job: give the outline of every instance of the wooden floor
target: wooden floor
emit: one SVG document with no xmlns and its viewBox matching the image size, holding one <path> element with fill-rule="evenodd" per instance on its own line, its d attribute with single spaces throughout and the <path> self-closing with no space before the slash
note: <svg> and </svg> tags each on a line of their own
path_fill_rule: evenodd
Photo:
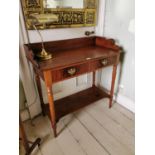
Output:
<svg viewBox="0 0 155 155">
<path fill-rule="evenodd" d="M 42 142 L 39 150 L 37 147 L 33 152 L 32 155 L 134 155 L 135 146 L 134 141 L 134 114 L 119 105 L 119 104 L 115 103 L 111 109 L 108 108 L 108 99 L 103 99 L 83 109 L 72 114 L 70 114 L 62 118 L 57 125 L 57 130 L 59 134 L 57 138 L 54 138 L 50 123 L 47 117 L 40 116 L 33 120 L 34 127 L 29 121 L 25 123 L 25 128 L 27 132 L 29 140 L 33 140 L 38 137 L 42 138 Z M 20 148 L 20 155 L 24 155 L 24 152 L 22 146 Z"/>
</svg>

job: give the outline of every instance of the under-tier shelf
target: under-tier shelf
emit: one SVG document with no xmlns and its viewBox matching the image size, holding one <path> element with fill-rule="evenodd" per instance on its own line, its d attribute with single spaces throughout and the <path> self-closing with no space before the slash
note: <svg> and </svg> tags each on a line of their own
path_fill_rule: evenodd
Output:
<svg viewBox="0 0 155 155">
<path fill-rule="evenodd" d="M 77 93 L 66 97 L 55 101 L 54 103 L 55 105 L 56 119 L 57 121 L 62 117 L 81 108 L 86 106 L 90 104 L 103 98 L 110 98 L 110 95 L 103 91 L 97 87 L 95 86 L 92 87 L 87 89 L 79 92 Z M 45 111 L 49 116 L 49 104 L 46 104 L 45 107 Z"/>
</svg>

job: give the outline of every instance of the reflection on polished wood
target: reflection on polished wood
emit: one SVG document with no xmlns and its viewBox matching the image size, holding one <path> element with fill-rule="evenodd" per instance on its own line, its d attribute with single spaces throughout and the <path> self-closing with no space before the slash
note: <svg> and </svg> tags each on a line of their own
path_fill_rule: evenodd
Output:
<svg viewBox="0 0 155 155">
<path fill-rule="evenodd" d="M 56 129 L 56 122 L 62 117 L 68 114 L 94 102 L 100 99 L 105 97 L 110 99 L 109 103 L 109 107 L 113 106 L 112 105 L 112 100 L 114 91 L 114 87 L 116 72 L 117 65 L 119 61 L 120 51 L 120 47 L 116 45 L 113 39 L 108 39 L 100 37 L 89 37 L 85 38 L 81 38 L 65 40 L 55 41 L 49 42 L 45 42 L 45 47 L 49 52 L 52 51 L 53 59 L 45 61 L 39 61 L 35 58 L 35 54 L 41 50 L 41 44 L 39 43 L 29 44 L 31 46 L 25 45 L 26 55 L 28 60 L 33 64 L 33 68 L 35 69 L 35 73 L 42 78 L 45 82 L 48 95 L 49 107 L 49 111 L 44 105 L 43 110 L 44 112 L 48 112 L 50 116 L 52 126 L 54 131 L 54 135 L 57 136 Z M 93 71 L 93 81 L 92 88 L 88 89 L 56 101 L 53 101 L 52 84 L 57 82 L 75 77 L 84 74 L 88 73 Z M 95 71 L 102 68 L 106 67 L 109 66 L 113 66 L 112 80 L 110 94 L 108 94 L 95 86 Z M 74 74 L 70 74 L 74 72 Z"/>
</svg>

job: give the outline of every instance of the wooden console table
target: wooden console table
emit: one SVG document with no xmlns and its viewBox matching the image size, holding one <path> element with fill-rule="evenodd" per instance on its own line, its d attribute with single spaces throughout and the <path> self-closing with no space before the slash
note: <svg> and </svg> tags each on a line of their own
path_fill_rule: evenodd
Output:
<svg viewBox="0 0 155 155">
<path fill-rule="evenodd" d="M 65 40 L 55 41 L 49 42 L 45 42 L 45 49 L 53 54 L 53 59 L 41 62 L 36 59 L 34 55 L 41 50 L 41 43 L 34 43 L 29 45 L 25 45 L 26 56 L 28 60 L 32 63 L 36 77 L 36 80 L 42 108 L 42 112 L 44 115 L 48 113 L 50 117 L 51 123 L 55 136 L 57 136 L 56 129 L 56 122 L 62 117 L 68 114 L 94 102 L 98 100 L 106 97 L 110 99 L 109 103 L 109 107 L 111 107 L 112 103 L 116 73 L 117 65 L 119 61 L 120 51 L 120 47 L 116 45 L 114 39 L 109 39 L 93 36 L 95 37 L 80 38 Z M 54 101 L 52 91 L 52 84 L 60 81 L 79 76 L 83 74 L 90 73 L 88 72 L 93 72 L 93 83 L 91 88 L 82 91 L 67 97 Z M 110 94 L 104 92 L 95 86 L 95 71 L 104 67 L 110 66 L 111 64 L 113 67 L 112 78 Z M 48 97 L 49 104 L 44 104 L 41 90 L 40 77 L 45 81 Z"/>
</svg>

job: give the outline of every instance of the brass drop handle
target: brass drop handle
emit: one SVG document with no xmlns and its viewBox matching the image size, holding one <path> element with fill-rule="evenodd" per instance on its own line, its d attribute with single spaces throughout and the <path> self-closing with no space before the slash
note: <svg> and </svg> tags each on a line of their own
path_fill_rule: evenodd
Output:
<svg viewBox="0 0 155 155">
<path fill-rule="evenodd" d="M 73 75 L 76 73 L 76 68 L 71 68 L 67 70 L 67 73 L 72 76 Z"/>
<path fill-rule="evenodd" d="M 106 59 L 105 59 L 100 62 L 104 65 L 107 65 L 108 64 L 108 60 Z"/>
</svg>

